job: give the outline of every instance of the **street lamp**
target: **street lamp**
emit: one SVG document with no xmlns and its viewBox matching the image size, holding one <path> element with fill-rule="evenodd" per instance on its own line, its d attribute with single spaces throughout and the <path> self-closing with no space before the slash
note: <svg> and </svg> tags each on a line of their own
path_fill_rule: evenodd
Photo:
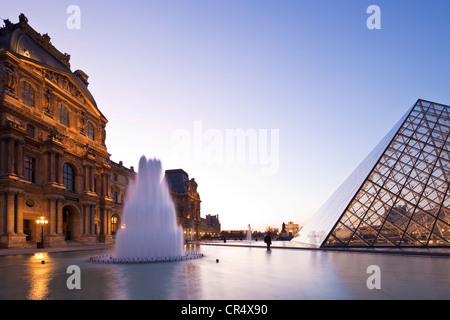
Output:
<svg viewBox="0 0 450 320">
<path fill-rule="evenodd" d="M 39 218 L 41 219 L 36 220 L 36 223 L 41 225 L 41 240 L 40 245 L 38 241 L 37 245 L 37 248 L 44 248 L 44 238 L 43 233 L 44 225 L 48 224 L 48 220 L 45 220 L 43 216 Z"/>
</svg>

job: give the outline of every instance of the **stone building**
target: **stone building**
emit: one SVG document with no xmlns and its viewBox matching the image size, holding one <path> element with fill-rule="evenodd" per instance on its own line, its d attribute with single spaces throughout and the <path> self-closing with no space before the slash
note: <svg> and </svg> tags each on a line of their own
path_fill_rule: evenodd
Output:
<svg viewBox="0 0 450 320">
<path fill-rule="evenodd" d="M 204 217 L 206 218 L 201 218 L 200 229 L 200 236 L 203 237 L 208 238 L 212 238 L 219 237 L 221 231 L 221 227 L 219 219 L 219 215 L 211 215 L 209 214 Z"/>
<path fill-rule="evenodd" d="M 189 176 L 183 169 L 177 169 L 173 170 L 165 170 L 165 177 L 169 187 L 177 214 L 178 223 L 182 226 L 185 240 L 196 240 L 200 239 L 200 204 L 201 202 L 199 193 L 197 191 L 197 184 L 193 178 L 189 180 Z"/>
<path fill-rule="evenodd" d="M 290 221 L 286 224 L 285 225 L 285 229 L 289 238 L 296 237 L 300 229 L 299 225 L 291 221 Z"/>
<path fill-rule="evenodd" d="M 44 241 L 47 246 L 65 246 L 68 239 L 86 243 L 110 243 L 120 223 L 122 204 L 128 183 L 134 176 L 134 171 L 112 161 L 105 145 L 107 120 L 98 107 L 88 88 L 88 75 L 80 70 L 70 71 L 70 56 L 57 50 L 52 44 L 47 34 L 41 35 L 30 26 L 26 17 L 22 13 L 17 24 L 5 20 L 0 32 L 0 247 L 27 247 L 40 240 L 41 230 L 35 221 L 42 216 L 49 222 L 44 228 Z"/>
</svg>

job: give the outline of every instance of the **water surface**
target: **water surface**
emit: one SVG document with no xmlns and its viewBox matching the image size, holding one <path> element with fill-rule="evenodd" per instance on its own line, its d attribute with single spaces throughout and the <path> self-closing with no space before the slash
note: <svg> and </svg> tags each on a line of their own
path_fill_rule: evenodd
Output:
<svg viewBox="0 0 450 320">
<path fill-rule="evenodd" d="M 202 259 L 179 262 L 127 265 L 94 264 L 87 261 L 92 256 L 112 252 L 112 250 L 71 252 L 8 256 L 0 257 L 0 299 L 136 299 L 185 300 L 210 299 L 214 300 L 231 299 L 270 300 L 289 299 L 450 299 L 450 259 L 425 257 L 283 249 L 273 249 L 269 252 L 263 248 L 211 246 L 204 245 L 194 249 L 206 255 Z M 66 283 L 68 278 L 67 269 L 69 265 L 78 265 L 81 271 L 81 290 L 68 290 Z M 378 265 L 381 271 L 381 289 L 369 290 L 366 284 L 369 275 L 366 268 L 371 265 Z"/>
</svg>

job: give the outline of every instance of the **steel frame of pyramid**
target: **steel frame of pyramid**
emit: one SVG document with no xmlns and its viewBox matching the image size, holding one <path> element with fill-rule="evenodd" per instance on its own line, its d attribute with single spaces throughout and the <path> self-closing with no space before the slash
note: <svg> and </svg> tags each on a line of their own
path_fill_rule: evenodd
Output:
<svg viewBox="0 0 450 320">
<path fill-rule="evenodd" d="M 445 105 L 419 99 L 414 105 L 363 162 L 302 229 L 294 241 L 325 247 L 423 247 L 450 246 L 450 107 Z"/>
</svg>

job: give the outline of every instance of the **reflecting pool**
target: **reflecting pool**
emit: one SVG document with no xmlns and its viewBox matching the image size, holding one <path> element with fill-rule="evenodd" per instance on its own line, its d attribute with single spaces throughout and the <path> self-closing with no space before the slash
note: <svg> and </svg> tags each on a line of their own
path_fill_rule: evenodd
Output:
<svg viewBox="0 0 450 320">
<path fill-rule="evenodd" d="M 4 256 L 0 257 L 0 299 L 124 299 L 199 300 L 203 299 L 220 300 L 227 299 L 242 300 L 341 299 L 450 299 L 450 259 L 426 257 L 302 250 L 276 248 L 268 251 L 261 247 L 217 246 L 201 245 L 194 250 L 204 254 L 203 258 L 197 260 L 163 263 L 139 264 L 98 264 L 87 262 L 91 256 L 113 252 L 110 250 L 86 251 Z M 66 269 L 73 264 L 80 267 L 81 289 L 68 289 L 66 282 L 71 275 Z M 380 289 L 368 289 L 367 280 L 372 275 L 367 273 L 367 268 L 374 264 L 380 268 Z"/>
</svg>

